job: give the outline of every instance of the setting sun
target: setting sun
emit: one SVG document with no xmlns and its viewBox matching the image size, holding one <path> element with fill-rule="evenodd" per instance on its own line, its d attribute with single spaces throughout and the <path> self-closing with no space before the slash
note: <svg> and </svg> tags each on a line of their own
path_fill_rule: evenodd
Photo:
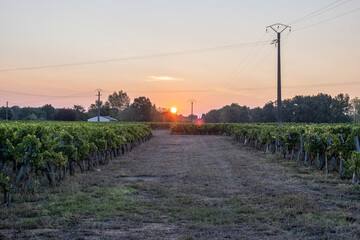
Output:
<svg viewBox="0 0 360 240">
<path fill-rule="evenodd" d="M 171 110 L 171 112 L 175 114 L 177 112 L 177 108 L 176 107 L 172 107 Z"/>
</svg>

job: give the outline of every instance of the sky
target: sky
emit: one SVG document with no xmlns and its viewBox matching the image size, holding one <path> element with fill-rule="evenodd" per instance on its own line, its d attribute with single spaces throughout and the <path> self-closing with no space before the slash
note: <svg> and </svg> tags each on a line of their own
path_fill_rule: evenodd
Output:
<svg viewBox="0 0 360 240">
<path fill-rule="evenodd" d="M 323 92 L 334 96 L 340 93 L 348 93 L 351 98 L 360 97 L 360 27 L 360 1 L 352 0 L 179 0 L 0 0 L 0 106 L 4 104 L 37 107 L 50 104 L 57 108 L 81 105 L 87 108 L 96 101 L 97 89 L 102 89 L 102 100 L 115 91 L 123 90 L 133 99 L 140 96 L 146 96 L 158 107 L 169 108 L 176 105 L 179 114 L 190 115 L 190 99 L 195 99 L 194 113 L 198 115 L 234 102 L 251 108 L 261 106 L 277 98 L 277 48 L 270 42 L 277 37 L 270 29 L 266 34 L 266 26 L 279 23 L 291 26 L 291 32 L 286 29 L 281 36 L 282 98 L 287 99 L 299 95 L 311 95 Z"/>
</svg>

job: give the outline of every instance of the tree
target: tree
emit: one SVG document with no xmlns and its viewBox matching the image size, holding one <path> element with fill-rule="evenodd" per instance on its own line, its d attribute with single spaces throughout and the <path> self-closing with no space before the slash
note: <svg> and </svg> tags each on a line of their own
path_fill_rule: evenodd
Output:
<svg viewBox="0 0 360 240">
<path fill-rule="evenodd" d="M 198 119 L 198 116 L 194 114 L 190 114 L 187 118 L 188 118 L 190 122 L 195 122 L 196 119 Z"/>
<path fill-rule="evenodd" d="M 203 118 L 205 122 L 210 123 L 226 122 L 233 123 L 250 122 L 251 120 L 250 114 L 251 114 L 250 110 L 249 108 L 245 106 L 241 106 L 237 104 L 233 103 L 233 104 L 225 106 L 220 109 L 216 110 L 212 110 L 207 113 L 208 114 L 203 114 L 202 117 Z"/>
<path fill-rule="evenodd" d="M 95 110 L 97 114 L 98 106 L 100 103 L 100 109 L 103 105 L 103 103 L 101 100 L 100 102 L 97 100 L 95 100 L 95 103 L 91 104 L 88 110 L 90 112 L 95 112 Z"/>
<path fill-rule="evenodd" d="M 6 120 L 6 112 L 8 112 L 8 120 L 12 120 L 14 115 L 14 114 L 11 108 L 1 107 L 0 110 L 0 119 L 2 120 Z"/>
<path fill-rule="evenodd" d="M 39 108 L 24 107 L 23 109 L 22 107 L 18 115 L 18 120 L 46 120 L 46 113 Z"/>
<path fill-rule="evenodd" d="M 86 113 L 86 111 L 84 107 L 80 105 L 74 105 L 73 107 L 73 111 L 74 110 L 77 112 L 82 113 Z"/>
<path fill-rule="evenodd" d="M 286 99 L 282 101 L 282 121 L 285 122 L 292 122 L 294 117 L 295 111 L 295 109 L 294 102 L 289 99 Z"/>
<path fill-rule="evenodd" d="M 59 109 L 55 112 L 54 116 L 54 120 L 59 121 L 75 121 L 76 119 L 76 114 L 75 110 L 71 109 L 67 109 L 63 108 L 65 109 Z"/>
<path fill-rule="evenodd" d="M 286 99 L 282 101 L 282 118 L 284 122 L 329 123 L 345 123 L 351 121 L 351 113 L 354 113 L 355 109 L 360 110 L 360 99 L 353 99 L 350 105 L 350 103 L 348 94 L 339 94 L 333 98 L 329 95 L 320 93 L 312 96 L 296 96 L 291 99 Z M 203 119 L 207 122 L 276 122 L 276 106 L 275 102 L 267 102 L 263 108 L 258 108 L 250 109 L 245 106 L 240 106 L 237 104 L 228 105 L 218 110 L 210 110 L 207 114 L 203 114 Z M 356 116 L 360 119 L 360 116 Z"/>
<path fill-rule="evenodd" d="M 214 110 L 210 110 L 207 114 L 203 114 L 202 117 L 206 123 L 219 123 L 220 121 L 220 110 L 218 110 L 212 109 Z"/>
<path fill-rule="evenodd" d="M 53 116 L 54 112 L 55 114 L 55 109 L 51 104 L 47 104 L 43 106 L 42 105 L 41 109 L 44 113 L 45 111 L 46 119 L 47 120 L 52 120 Z"/>
<path fill-rule="evenodd" d="M 86 111 L 84 107 L 80 105 L 74 105 L 73 110 L 75 111 L 76 115 L 76 120 L 79 121 L 86 121 L 88 117 L 87 118 L 87 114 Z"/>
<path fill-rule="evenodd" d="M 263 116 L 262 109 L 260 107 L 256 107 L 256 108 L 250 110 L 251 123 L 252 122 L 262 122 Z"/>
<path fill-rule="evenodd" d="M 343 94 L 341 93 L 339 94 L 333 98 L 332 109 L 333 118 L 333 122 L 349 122 L 351 121 L 351 117 L 349 116 L 351 108 L 351 104 L 349 103 L 350 99 L 348 94 Z"/>
<path fill-rule="evenodd" d="M 266 103 L 262 110 L 263 114 L 262 112 L 263 117 L 262 122 L 276 122 L 275 111 L 276 110 L 273 102 L 269 102 L 267 103 Z"/>
<path fill-rule="evenodd" d="M 288 122 L 325 123 L 350 122 L 350 113 L 351 107 L 349 101 L 349 96 L 346 94 L 339 94 L 333 98 L 329 95 L 320 93 L 321 94 L 310 96 L 296 96 L 293 98 L 284 100 L 282 105 L 283 117 L 284 122 Z"/>
<path fill-rule="evenodd" d="M 119 119 L 122 121 L 142 121 L 141 116 L 140 110 L 132 107 L 128 107 L 119 113 Z"/>
<path fill-rule="evenodd" d="M 355 97 L 355 98 L 351 100 L 351 110 L 353 117 L 354 124 L 355 123 L 359 123 L 360 121 L 360 99 L 357 97 Z"/>
<path fill-rule="evenodd" d="M 19 120 L 18 115 L 20 114 L 21 110 L 22 109 L 18 106 L 12 106 L 11 109 L 13 112 L 13 116 L 14 114 L 13 119 L 14 120 Z"/>
<path fill-rule="evenodd" d="M 106 116 L 110 115 L 110 106 L 108 102 L 107 101 L 104 105 L 102 101 L 100 101 L 100 116 Z M 89 117 L 93 117 L 98 115 L 98 100 L 96 100 L 95 103 L 90 105 L 88 112 Z"/>
<path fill-rule="evenodd" d="M 28 115 L 24 118 L 24 120 L 35 121 L 39 120 L 39 118 L 33 113 L 32 113 Z"/>
<path fill-rule="evenodd" d="M 128 107 L 130 103 L 130 99 L 127 94 L 127 93 L 120 90 L 118 93 L 116 92 L 108 96 L 108 101 L 110 108 L 114 108 L 119 110 L 120 111 L 121 111 Z"/>
<path fill-rule="evenodd" d="M 137 97 L 139 98 L 135 98 L 133 103 L 131 104 L 131 108 L 135 109 L 140 116 L 139 119 L 142 119 L 139 121 L 151 121 L 151 115 L 153 106 L 149 98 L 143 97 Z"/>
<path fill-rule="evenodd" d="M 220 110 L 220 121 L 226 123 L 239 123 L 250 122 L 249 112 L 249 108 L 248 108 L 245 106 L 240 106 L 237 104 L 234 103 L 229 106 L 229 104 L 221 109 Z"/>
</svg>

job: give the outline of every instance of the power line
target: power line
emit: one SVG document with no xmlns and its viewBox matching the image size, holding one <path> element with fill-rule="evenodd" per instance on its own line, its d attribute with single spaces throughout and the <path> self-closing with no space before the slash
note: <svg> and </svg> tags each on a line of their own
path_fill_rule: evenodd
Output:
<svg viewBox="0 0 360 240">
<path fill-rule="evenodd" d="M 347 86 L 358 85 L 360 85 L 360 82 L 346 82 L 340 83 L 334 83 L 316 84 L 309 84 L 291 85 L 287 85 L 289 86 L 284 85 L 283 88 L 286 89 L 308 88 L 327 87 Z M 235 88 L 230 90 L 233 91 L 251 91 L 266 90 L 270 90 L 272 91 L 271 87 L 265 86 L 263 87 L 244 88 Z"/>
<path fill-rule="evenodd" d="M 234 80 L 235 76 L 236 76 L 243 72 L 244 70 L 249 64 L 258 54 L 270 41 L 269 40 L 265 41 L 262 41 L 262 40 L 266 35 L 266 33 L 264 33 L 258 41 L 258 44 L 253 47 L 249 52 L 234 69 L 223 82 L 223 84 L 219 86 L 221 87 L 225 87 L 227 86 Z M 262 44 L 261 45 L 257 52 L 253 55 L 251 54 L 254 52 L 255 48 L 259 46 L 260 44 Z M 210 94 L 206 96 L 201 99 L 206 99 L 210 97 L 212 95 Z M 264 44 L 263 44 L 260 43 L 265 42 Z M 247 59 L 250 58 L 249 60 Z"/>
<path fill-rule="evenodd" d="M 27 105 L 20 103 L 10 102 L 9 100 L 9 104 L 10 104 L 14 106 L 18 106 L 29 107 Z"/>
<path fill-rule="evenodd" d="M 360 83 L 360 82 L 345 82 L 341 83 L 335 83 L 319 84 L 310 84 L 296 85 L 284 87 L 285 88 L 291 89 L 291 88 L 308 87 L 322 87 L 339 86 L 346 86 L 359 85 Z"/>
<path fill-rule="evenodd" d="M 346 15 L 353 13 L 360 10 L 360 6 L 359 8 L 354 9 L 350 11 L 344 13 L 330 18 L 324 20 L 307 26 L 297 29 L 297 31 L 300 31 L 317 25 L 330 21 L 334 19 L 339 18 Z"/>
<path fill-rule="evenodd" d="M 298 19 L 294 20 L 287 25 L 293 25 L 306 20 L 314 17 L 331 10 L 347 3 L 353 0 L 348 0 L 344 2 L 342 2 L 341 2 L 342 0 L 338 0 L 321 8 L 306 15 Z M 331 6 L 335 4 L 336 4 L 338 5 L 336 5 L 332 7 Z M 329 8 L 330 6 L 332 8 Z"/>
<path fill-rule="evenodd" d="M 178 92 L 185 93 L 190 93 L 201 92 L 205 92 L 214 91 L 210 89 L 206 90 L 207 89 L 189 89 L 191 90 L 184 89 L 180 89 L 178 90 L 133 90 L 127 91 L 125 92 L 132 93 L 180 93 Z M 108 92 L 107 90 L 106 92 Z"/>
<path fill-rule="evenodd" d="M 255 64 L 253 68 L 252 68 L 245 74 L 239 79 L 240 82 L 245 79 L 245 78 L 249 76 L 249 74 L 256 70 L 270 55 L 273 51 L 272 47 L 264 56 L 261 60 L 256 63 L 258 64 Z M 213 99 L 219 99 L 217 98 L 222 97 L 226 94 L 230 92 L 228 91 L 222 91 L 223 93 L 219 96 L 213 96 Z M 254 90 L 263 89 L 265 88 L 253 88 Z M 242 89 L 245 90 L 252 90 L 250 89 Z M 267 86 L 265 89 L 269 89 Z M 233 88 L 232 90 L 234 90 Z"/>
<path fill-rule="evenodd" d="M 44 99 L 38 100 L 27 101 L 26 104 L 42 101 L 65 98 L 88 98 L 94 96 L 93 94 L 91 95 L 82 95 L 85 94 L 91 93 L 94 91 L 90 91 L 81 93 L 72 94 L 70 95 L 58 96 L 48 95 L 34 94 L 19 92 L 4 90 L 0 90 L 0 92 L 11 94 L 26 96 L 41 97 L 45 97 Z M 24 107 L 26 107 L 29 106 L 22 103 L 9 102 L 11 101 L 8 102 L 14 105 L 20 105 Z"/>
<path fill-rule="evenodd" d="M 81 93 L 60 96 L 36 94 L 20 92 L 5 90 L 0 90 L 0 92 L 5 93 L 19 95 L 27 96 L 40 97 L 58 98 L 77 97 L 89 97 L 87 96 L 79 96 L 81 95 L 90 93 L 90 91 Z"/>
<path fill-rule="evenodd" d="M 341 82 L 343 83 L 338 82 L 340 83 L 334 83 L 316 84 L 312 84 L 290 85 L 284 85 L 283 88 L 286 89 L 309 88 L 326 87 L 348 86 L 359 85 L 360 85 L 360 82 Z M 165 93 L 173 93 L 184 92 L 193 93 L 220 92 L 219 90 L 213 89 L 196 89 L 188 90 L 185 89 L 181 90 L 156 90 L 150 91 L 146 90 L 142 91 L 142 90 L 127 91 L 127 92 L 134 93 L 154 93 L 158 94 Z M 232 89 L 228 91 L 224 91 L 223 95 L 230 92 L 234 92 L 239 91 L 237 92 L 250 91 L 269 90 L 273 91 L 270 86 L 264 86 L 262 87 L 238 88 L 232 88 Z M 22 103 L 7 101 L 12 105 L 19 105 L 24 107 L 28 107 L 29 106 Z M 270 52 L 266 55 L 267 56 L 261 60 L 257 66 L 259 66 L 261 62 L 269 56 L 271 52 Z M 255 66 L 252 70 L 256 70 Z M 28 102 L 26 103 L 32 103 L 30 102 L 32 101 Z M 90 96 L 94 96 L 96 95 L 92 95 Z"/>
<path fill-rule="evenodd" d="M 263 44 L 258 49 L 258 50 L 255 54 L 251 56 L 251 55 L 255 49 L 258 45 L 254 46 L 251 50 L 245 57 L 235 68 L 230 75 L 226 78 L 228 80 L 225 80 L 223 85 L 220 87 L 225 87 L 229 85 L 233 80 L 236 76 L 243 72 L 244 70 L 252 61 L 259 53 L 270 41 L 269 40 L 264 42 L 267 42 Z M 258 42 L 259 44 L 263 41 L 262 40 L 266 34 L 265 32 L 264 34 Z M 249 61 L 248 60 L 246 64 L 244 64 L 248 58 L 250 58 Z M 239 68 L 242 67 L 241 69 Z M 241 71 L 238 71 L 239 70 Z"/>
<path fill-rule="evenodd" d="M 64 63 L 51 65 L 47 65 L 27 67 L 23 67 L 4 69 L 0 69 L 0 72 L 9 72 L 18 71 L 35 70 L 44 69 L 59 68 L 77 66 L 91 65 L 115 62 L 146 59 L 166 57 L 171 56 L 176 56 L 190 54 L 199 53 L 203 53 L 215 51 L 230 50 L 235 49 L 255 46 L 259 44 L 259 42 L 249 42 L 245 43 L 230 45 L 215 47 L 198 49 L 178 51 L 173 52 L 153 54 L 147 55 L 118 58 L 104 60 L 90 61 L 84 62 Z"/>
</svg>

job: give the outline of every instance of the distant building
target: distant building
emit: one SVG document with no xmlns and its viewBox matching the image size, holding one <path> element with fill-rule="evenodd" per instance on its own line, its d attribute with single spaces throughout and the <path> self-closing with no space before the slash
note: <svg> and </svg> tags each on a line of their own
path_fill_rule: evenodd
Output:
<svg viewBox="0 0 360 240">
<path fill-rule="evenodd" d="M 100 116 L 100 122 L 117 122 L 118 120 L 109 116 Z M 90 118 L 86 121 L 91 122 L 98 122 L 98 116 L 92 118 Z"/>
</svg>

